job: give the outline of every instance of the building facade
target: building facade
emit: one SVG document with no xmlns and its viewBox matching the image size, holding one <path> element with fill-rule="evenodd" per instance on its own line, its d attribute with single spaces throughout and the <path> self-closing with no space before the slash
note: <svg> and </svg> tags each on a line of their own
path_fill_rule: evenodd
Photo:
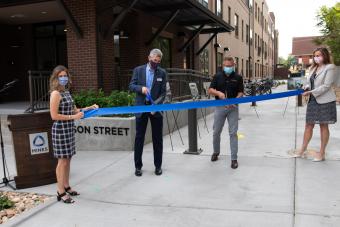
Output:
<svg viewBox="0 0 340 227">
<path fill-rule="evenodd" d="M 295 59 L 295 61 L 298 67 L 302 69 L 306 69 L 310 67 L 313 61 L 313 52 L 317 47 L 321 47 L 315 43 L 315 39 L 320 38 L 319 36 L 311 36 L 307 37 L 293 37 L 292 42 L 292 55 Z"/>
<path fill-rule="evenodd" d="M 215 42 L 210 45 L 208 51 L 212 63 L 209 69 L 212 73 L 221 68 L 223 56 L 231 56 L 235 58 L 237 71 L 246 79 L 257 79 L 267 77 L 273 77 L 275 68 L 278 60 L 278 32 L 275 26 L 275 17 L 273 12 L 269 12 L 268 6 L 265 1 L 251 0 L 210 0 L 208 8 L 236 29 L 231 32 L 218 34 Z"/>
<path fill-rule="evenodd" d="M 8 101 L 29 100 L 29 90 L 28 71 L 40 73 L 45 71 L 49 72 L 58 64 L 66 65 L 71 70 L 74 92 L 83 89 L 103 89 L 107 94 L 113 90 L 126 90 L 133 68 L 147 62 L 147 55 L 152 48 L 160 48 L 164 54 L 162 65 L 165 68 L 191 69 L 198 70 L 208 75 L 213 75 L 221 66 L 223 56 L 234 56 L 237 63 L 237 70 L 246 78 L 251 79 L 272 76 L 272 68 L 275 63 L 275 30 L 275 16 L 268 12 L 268 7 L 256 0 L 192 0 L 128 0 L 124 1 L 112 0 L 1 0 L 0 4 L 0 48 L 3 53 L 0 57 L 0 66 L 3 72 L 1 77 L 0 86 L 15 79 L 19 80 L 16 89 L 16 95 L 8 97 Z"/>
</svg>

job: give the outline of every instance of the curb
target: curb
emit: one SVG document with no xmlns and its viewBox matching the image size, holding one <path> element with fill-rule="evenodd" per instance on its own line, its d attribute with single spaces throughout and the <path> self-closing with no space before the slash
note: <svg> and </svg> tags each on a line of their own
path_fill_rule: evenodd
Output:
<svg viewBox="0 0 340 227">
<path fill-rule="evenodd" d="M 50 201 L 46 202 L 35 207 L 31 209 L 20 214 L 16 217 L 15 216 L 7 222 L 1 225 L 1 226 L 6 227 L 12 227 L 20 225 L 28 219 L 36 215 L 45 209 L 57 203 L 58 202 L 54 199 L 50 199 Z"/>
</svg>

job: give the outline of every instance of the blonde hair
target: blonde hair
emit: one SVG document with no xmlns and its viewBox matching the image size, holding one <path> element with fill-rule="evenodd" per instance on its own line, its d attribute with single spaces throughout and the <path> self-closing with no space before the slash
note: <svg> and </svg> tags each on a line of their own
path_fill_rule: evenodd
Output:
<svg viewBox="0 0 340 227">
<path fill-rule="evenodd" d="M 65 66 L 59 65 L 54 68 L 50 77 L 50 92 L 54 91 L 55 90 L 59 91 L 63 91 L 64 89 L 65 88 L 59 84 L 58 75 L 63 71 L 67 73 L 68 77 L 68 82 L 66 86 L 65 87 L 67 89 L 69 89 L 72 82 L 71 81 L 71 77 L 68 70 Z"/>
</svg>

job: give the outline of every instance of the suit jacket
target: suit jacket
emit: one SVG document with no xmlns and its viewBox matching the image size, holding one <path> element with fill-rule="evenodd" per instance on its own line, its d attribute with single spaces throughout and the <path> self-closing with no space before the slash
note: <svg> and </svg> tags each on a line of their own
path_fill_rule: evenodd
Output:
<svg viewBox="0 0 340 227">
<path fill-rule="evenodd" d="M 322 104 L 332 102 L 336 100 L 336 96 L 334 90 L 333 92 L 332 86 L 335 81 L 335 66 L 332 64 L 328 64 L 323 67 L 316 76 L 314 82 L 314 89 L 310 91 L 316 99 L 317 103 Z M 310 77 L 314 74 L 315 70 L 312 70 L 308 77 L 307 76 L 307 81 L 306 88 L 310 88 Z"/>
<path fill-rule="evenodd" d="M 145 105 L 145 101 L 146 97 L 147 96 L 142 93 L 142 87 L 146 87 L 146 70 L 147 64 L 136 67 L 133 71 L 133 75 L 131 81 L 129 85 L 129 90 L 136 93 L 136 105 Z M 159 67 L 158 67 L 155 72 L 151 89 L 151 96 L 154 101 L 159 101 L 156 103 L 163 103 L 166 93 L 166 89 L 167 75 L 165 70 Z M 136 117 L 141 117 L 141 113 L 137 114 L 136 113 Z M 157 113 L 155 114 L 159 115 L 161 114 Z"/>
</svg>

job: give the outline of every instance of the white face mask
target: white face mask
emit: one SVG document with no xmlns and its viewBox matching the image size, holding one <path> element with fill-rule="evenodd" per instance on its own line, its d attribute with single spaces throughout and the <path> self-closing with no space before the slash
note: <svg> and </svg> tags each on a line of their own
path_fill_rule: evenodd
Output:
<svg viewBox="0 0 340 227">
<path fill-rule="evenodd" d="M 323 58 L 319 56 L 320 57 L 314 57 L 314 59 L 315 63 L 319 64 L 323 62 Z"/>
</svg>

